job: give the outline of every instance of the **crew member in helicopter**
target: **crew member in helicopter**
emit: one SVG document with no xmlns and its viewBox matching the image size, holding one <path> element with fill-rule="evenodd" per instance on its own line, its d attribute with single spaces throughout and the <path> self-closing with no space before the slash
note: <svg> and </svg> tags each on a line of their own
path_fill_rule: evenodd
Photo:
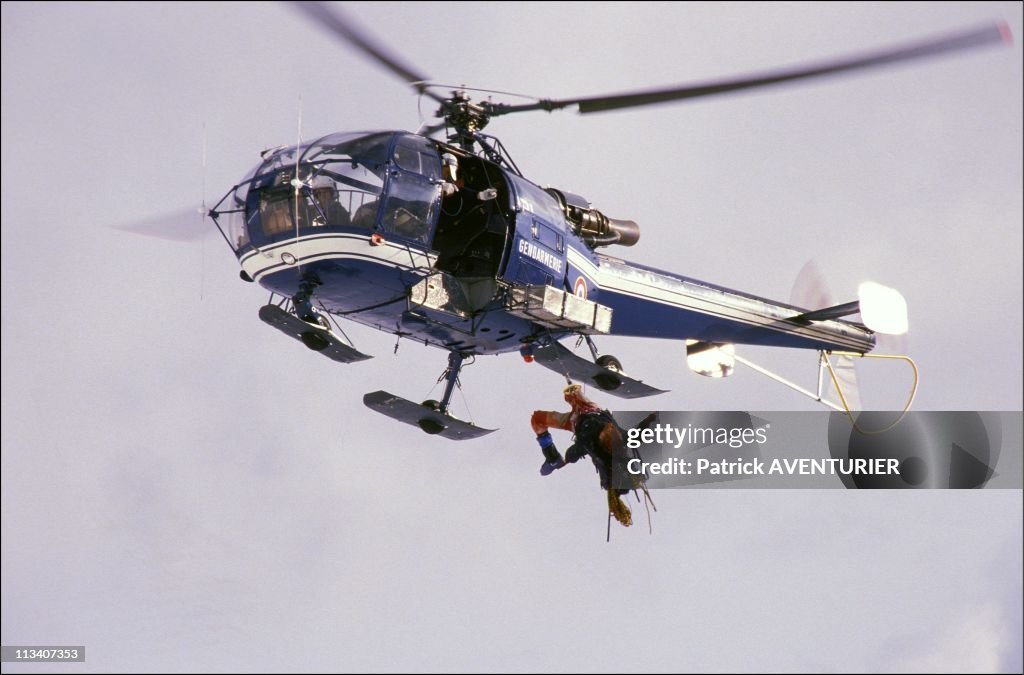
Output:
<svg viewBox="0 0 1024 675">
<path fill-rule="evenodd" d="M 497 190 L 493 188 L 478 191 L 471 188 L 466 188 L 464 176 L 460 175 L 458 160 L 454 153 L 446 152 L 441 155 L 442 165 L 442 181 L 440 185 L 442 197 L 442 211 L 443 215 L 453 219 L 465 214 L 477 202 L 483 202 L 495 199 L 497 195 Z"/>
<path fill-rule="evenodd" d="M 335 182 L 325 175 L 317 175 L 312 182 L 311 189 L 313 197 L 319 210 L 315 215 L 313 221 L 313 225 L 348 226 L 351 222 L 351 218 L 347 209 L 340 203 Z"/>
<path fill-rule="evenodd" d="M 574 463 L 589 454 L 599 476 L 601 488 L 607 491 L 609 512 L 624 526 L 632 525 L 631 511 L 620 498 L 631 490 L 612 487 L 612 472 L 625 476 L 626 464 L 631 456 L 626 447 L 624 431 L 617 423 L 611 413 L 602 409 L 583 394 L 581 384 L 571 384 L 563 390 L 564 399 L 571 406 L 568 412 L 536 410 L 531 417 L 531 424 L 545 459 L 540 471 L 541 475 L 546 476 L 570 463 Z M 564 459 L 557 449 L 549 431 L 553 428 L 574 432 L 574 443 L 567 451 Z"/>
</svg>

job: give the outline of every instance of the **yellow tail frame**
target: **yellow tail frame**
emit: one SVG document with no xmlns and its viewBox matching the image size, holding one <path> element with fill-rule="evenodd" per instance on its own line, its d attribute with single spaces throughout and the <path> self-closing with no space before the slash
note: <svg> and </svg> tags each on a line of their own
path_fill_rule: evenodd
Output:
<svg viewBox="0 0 1024 675">
<path fill-rule="evenodd" d="M 841 351 L 827 351 L 821 350 L 819 355 L 817 392 L 812 392 L 738 355 L 734 355 L 735 360 L 772 379 L 837 411 L 845 413 L 856 430 L 864 434 L 877 434 L 886 432 L 895 427 L 906 415 L 915 399 L 919 383 L 919 370 L 913 359 L 905 355 L 872 354 Z M 900 360 L 906 362 L 911 368 L 913 375 L 913 383 L 908 397 L 897 419 L 891 425 L 879 430 L 865 430 L 859 427 L 829 357 L 830 355 L 839 356 Z M 841 402 L 836 403 L 825 398 L 822 394 L 823 373 L 827 370 Z"/>
</svg>

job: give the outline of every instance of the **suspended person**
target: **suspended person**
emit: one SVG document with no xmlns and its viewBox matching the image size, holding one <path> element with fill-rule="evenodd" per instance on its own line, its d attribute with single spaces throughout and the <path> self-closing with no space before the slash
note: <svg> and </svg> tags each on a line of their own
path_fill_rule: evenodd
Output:
<svg viewBox="0 0 1024 675">
<path fill-rule="evenodd" d="M 628 493 L 631 488 L 617 488 L 612 485 L 613 470 L 617 477 L 630 475 L 626 470 L 627 461 L 633 456 L 626 447 L 625 433 L 608 411 L 602 409 L 583 394 L 581 384 L 571 384 L 563 390 L 564 399 L 570 406 L 569 412 L 546 411 L 536 410 L 531 417 L 531 424 L 545 459 L 540 471 L 545 477 L 568 463 L 574 463 L 589 454 L 599 476 L 601 488 L 607 491 L 608 507 L 612 516 L 625 527 L 633 524 L 630 510 L 621 499 L 621 495 Z M 564 459 L 557 449 L 549 431 L 553 428 L 574 432 L 574 442 L 567 451 Z M 632 482 L 634 488 L 642 488 L 642 476 L 637 476 Z"/>
</svg>

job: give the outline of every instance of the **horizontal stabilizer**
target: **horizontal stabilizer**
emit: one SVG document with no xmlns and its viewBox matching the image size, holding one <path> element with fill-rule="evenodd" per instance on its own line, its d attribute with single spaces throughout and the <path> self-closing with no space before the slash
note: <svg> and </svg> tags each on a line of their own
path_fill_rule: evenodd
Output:
<svg viewBox="0 0 1024 675">
<path fill-rule="evenodd" d="M 615 371 L 605 368 L 577 355 L 556 341 L 552 341 L 548 344 L 534 347 L 532 352 L 536 362 L 558 373 L 576 381 L 589 383 L 612 395 L 629 399 L 638 398 L 660 394 L 665 392 Z"/>
<path fill-rule="evenodd" d="M 902 295 L 896 290 L 874 282 L 863 282 L 858 289 L 858 300 L 842 304 L 803 313 L 794 317 L 790 320 L 804 325 L 812 322 L 838 319 L 859 312 L 864 325 L 873 332 L 895 335 L 905 334 L 908 329 L 907 304 Z"/>
<path fill-rule="evenodd" d="M 300 341 L 310 349 L 316 351 L 337 362 L 344 363 L 351 363 L 373 358 L 344 343 L 328 329 L 313 325 L 302 320 L 296 316 L 275 305 L 270 304 L 260 308 L 259 315 L 261 320 L 288 335 Z"/>
<path fill-rule="evenodd" d="M 809 323 L 815 321 L 821 321 L 837 319 L 860 312 L 859 300 L 804 313 L 792 318 L 792 320 L 801 323 Z"/>
<path fill-rule="evenodd" d="M 428 434 L 437 435 L 452 440 L 465 440 L 481 437 L 496 430 L 482 428 L 447 415 L 429 406 L 417 404 L 384 391 L 377 391 L 364 395 L 363 401 L 366 406 L 391 418 L 420 428 Z"/>
</svg>

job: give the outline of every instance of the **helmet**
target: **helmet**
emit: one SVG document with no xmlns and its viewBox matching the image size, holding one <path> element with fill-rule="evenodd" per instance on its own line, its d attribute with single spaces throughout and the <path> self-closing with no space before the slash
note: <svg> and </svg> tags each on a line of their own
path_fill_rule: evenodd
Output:
<svg viewBox="0 0 1024 675">
<path fill-rule="evenodd" d="M 452 180 L 456 180 L 458 168 L 458 161 L 454 154 L 446 152 L 442 154 L 441 158 L 442 162 L 442 170 L 446 167 L 449 171 Z"/>
<path fill-rule="evenodd" d="M 583 395 L 582 386 L 579 384 L 573 383 L 566 386 L 563 390 L 563 394 L 564 400 L 575 408 L 583 401 L 590 401 Z"/>
<path fill-rule="evenodd" d="M 335 189 L 335 183 L 327 175 L 320 174 L 313 179 L 311 185 L 311 189 L 315 190 L 322 189 Z"/>
<path fill-rule="evenodd" d="M 563 389 L 563 394 L 565 402 L 571 406 L 574 413 L 579 414 L 600 410 L 599 406 L 589 399 L 583 392 L 583 388 L 580 384 L 572 383 Z"/>
</svg>

